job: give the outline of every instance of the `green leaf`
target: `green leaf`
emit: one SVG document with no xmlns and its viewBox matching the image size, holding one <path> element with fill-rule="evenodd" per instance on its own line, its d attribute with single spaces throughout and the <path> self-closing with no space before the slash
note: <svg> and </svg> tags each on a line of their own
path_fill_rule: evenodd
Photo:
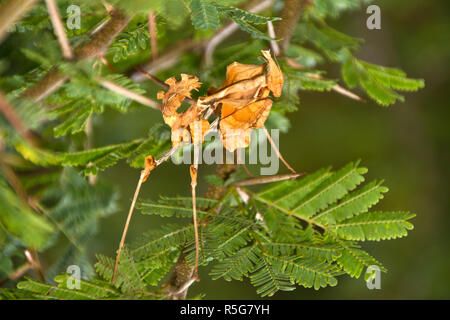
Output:
<svg viewBox="0 0 450 320">
<path fill-rule="evenodd" d="M 237 19 L 245 21 L 251 24 L 266 24 L 269 22 L 282 20 L 278 17 L 268 17 L 256 14 L 236 7 L 231 6 L 221 5 L 215 2 L 215 5 L 219 11 L 219 13 L 223 14 L 233 19 Z"/>
<path fill-rule="evenodd" d="M 17 238 L 27 247 L 33 247 L 39 250 L 45 247 L 51 239 L 54 233 L 54 226 L 44 217 L 32 211 L 27 205 L 23 204 L 21 200 L 7 185 L 5 181 L 0 178 L 0 227 L 6 231 L 9 234 Z"/>
<path fill-rule="evenodd" d="M 337 266 L 312 259 L 305 259 L 293 257 L 289 258 L 280 257 L 278 256 L 266 255 L 268 259 L 273 261 L 273 263 L 281 264 L 280 269 L 283 273 L 290 274 L 290 280 L 304 287 L 309 288 L 313 287 L 317 290 L 323 287 L 330 286 L 337 286 L 337 280 L 334 276 L 342 274 Z"/>
<path fill-rule="evenodd" d="M 221 278 L 223 278 L 228 281 L 231 281 L 232 279 L 241 280 L 248 275 L 250 271 L 254 268 L 254 262 L 258 260 L 257 251 L 257 244 L 252 245 L 241 249 L 233 255 L 216 264 L 211 271 L 210 274 L 214 280 Z"/>
<path fill-rule="evenodd" d="M 388 106 L 398 101 L 404 101 L 404 97 L 393 90 L 410 91 L 416 91 L 419 89 L 424 87 L 424 81 L 421 79 L 413 79 L 407 78 L 405 73 L 398 69 L 379 66 L 354 58 L 349 58 L 342 66 L 342 75 L 344 80 L 350 88 L 352 88 L 359 84 L 366 91 L 369 96 L 379 104 L 383 106 Z"/>
<path fill-rule="evenodd" d="M 255 27 L 254 25 L 261 25 L 265 24 L 270 21 L 276 21 L 281 19 L 277 17 L 266 17 L 251 13 L 247 11 L 237 8 L 229 6 L 224 6 L 216 4 L 218 11 L 223 15 L 229 18 L 238 25 L 240 29 L 251 34 L 255 38 L 267 40 L 275 40 L 265 34 Z"/>
<path fill-rule="evenodd" d="M 358 167 L 358 162 L 351 163 L 335 173 L 333 173 L 328 177 L 328 171 L 319 171 L 312 175 L 301 180 L 298 187 L 290 188 L 289 192 L 283 192 L 281 196 L 275 199 L 271 195 L 272 201 L 268 201 L 267 197 L 265 202 L 284 212 L 307 220 L 320 210 L 324 209 L 329 205 L 342 197 L 352 190 L 364 180 L 362 174 L 366 173 L 367 169 Z M 262 196 L 266 195 L 268 191 L 263 191 Z M 278 194 L 280 190 L 274 190 Z"/>
<path fill-rule="evenodd" d="M 209 28 L 213 29 L 217 29 L 220 23 L 218 12 L 214 4 L 208 0 L 192 0 L 190 8 L 191 8 L 191 17 L 193 25 L 197 29 L 207 30 Z"/>
<path fill-rule="evenodd" d="M 317 220 L 325 224 L 333 224 L 351 217 L 368 211 L 369 208 L 376 204 L 379 200 L 383 198 L 383 193 L 387 193 L 388 188 L 381 185 L 381 182 L 374 181 L 351 193 L 325 210 L 314 216 L 313 220 Z"/>
<path fill-rule="evenodd" d="M 375 241 L 393 239 L 403 237 L 407 235 L 407 230 L 412 230 L 413 226 L 408 220 L 414 217 L 416 215 L 406 212 L 369 212 L 343 221 L 337 224 L 334 228 L 339 236 L 344 239 L 353 240 L 377 240 Z"/>
<path fill-rule="evenodd" d="M 360 249 L 359 246 L 352 243 L 347 243 L 339 240 L 339 243 L 343 249 L 342 253 L 338 259 L 337 258 L 337 263 L 341 266 L 346 273 L 355 278 L 359 278 L 364 268 L 373 265 L 378 265 L 383 272 L 387 271 L 382 265 L 382 264 L 365 251 Z"/>
<path fill-rule="evenodd" d="M 251 284 L 257 288 L 257 293 L 263 297 L 267 296 L 271 296 L 278 291 L 291 291 L 295 289 L 294 285 L 292 284 L 290 275 L 288 273 L 284 273 L 282 262 L 275 257 L 263 255 L 259 260 L 255 262 L 254 273 L 251 274 L 250 278 Z"/>
</svg>

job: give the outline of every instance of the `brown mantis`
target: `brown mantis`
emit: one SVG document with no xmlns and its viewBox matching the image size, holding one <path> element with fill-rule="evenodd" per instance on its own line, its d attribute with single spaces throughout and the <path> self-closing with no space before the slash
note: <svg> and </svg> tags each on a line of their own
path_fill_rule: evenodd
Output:
<svg viewBox="0 0 450 320">
<path fill-rule="evenodd" d="M 191 96 L 192 90 L 197 90 L 201 85 L 197 77 L 181 73 L 181 80 L 179 81 L 172 77 L 163 82 L 142 70 L 138 69 L 153 81 L 167 90 L 158 92 L 158 98 L 162 100 L 161 110 L 164 121 L 172 129 L 172 149 L 156 161 L 152 156 L 148 156 L 145 161 L 145 168 L 141 172 L 137 187 L 130 208 L 118 250 L 112 280 L 113 285 L 116 278 L 120 257 L 132 215 L 142 183 L 147 180 L 152 170 L 165 161 L 182 145 L 191 142 L 195 145 L 202 143 L 205 134 L 211 130 L 219 129 L 224 148 L 232 152 L 239 148 L 249 147 L 251 129 L 264 128 L 268 139 L 278 156 L 293 173 L 288 175 L 278 176 L 279 180 L 288 179 L 294 179 L 301 175 L 297 173 L 289 166 L 280 153 L 264 126 L 272 105 L 272 101 L 269 97 L 270 93 L 275 97 L 280 97 L 283 85 L 284 78 L 278 66 L 271 56 L 269 51 L 261 51 L 262 55 L 266 62 L 260 65 L 249 65 L 236 62 L 229 65 L 227 69 L 225 82 L 218 88 L 210 88 L 206 95 L 193 100 Z M 196 194 L 198 163 L 198 156 L 194 154 L 194 162 L 190 167 L 191 185 L 194 231 L 196 250 L 193 279 L 198 280 L 199 242 L 196 209 Z M 179 113 L 178 110 L 185 99 L 192 104 L 186 111 Z M 262 178 L 259 182 L 257 177 L 246 184 L 267 183 L 267 178 Z M 209 124 L 208 118 L 214 113 L 218 115 L 216 119 Z M 230 134 L 234 130 L 239 130 L 243 133 L 237 136 Z"/>
</svg>

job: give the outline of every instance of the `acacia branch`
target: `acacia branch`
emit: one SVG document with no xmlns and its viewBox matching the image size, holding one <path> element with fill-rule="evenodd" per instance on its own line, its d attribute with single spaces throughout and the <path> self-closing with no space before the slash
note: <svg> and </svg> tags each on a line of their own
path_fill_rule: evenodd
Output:
<svg viewBox="0 0 450 320">
<path fill-rule="evenodd" d="M 0 111 L 12 126 L 19 134 L 25 140 L 32 145 L 34 145 L 34 141 L 31 133 L 18 115 L 15 110 L 10 104 L 4 95 L 0 91 Z"/>
<path fill-rule="evenodd" d="M 74 56 L 74 61 L 87 60 L 103 56 L 111 43 L 126 26 L 128 24 L 132 17 L 125 14 L 121 11 L 113 8 L 110 12 L 110 19 L 100 26 L 101 27 L 95 31 L 89 41 L 75 49 Z M 52 68 L 42 79 L 23 93 L 22 97 L 39 101 L 45 98 L 61 86 L 68 78 L 68 76 L 61 73 L 56 68 Z"/>
<path fill-rule="evenodd" d="M 121 86 L 111 81 L 105 79 L 99 78 L 95 79 L 104 87 L 110 90 L 126 97 L 137 102 L 149 107 L 160 110 L 160 104 L 153 100 L 146 97 Z"/>
<path fill-rule="evenodd" d="M 37 0 L 8 0 L 3 3 L 0 7 L 0 42 L 6 36 L 8 29 L 17 20 L 28 11 L 30 10 L 32 6 Z"/>
<path fill-rule="evenodd" d="M 140 69 L 144 70 L 149 73 L 154 74 L 167 69 L 173 66 L 178 63 L 181 56 L 188 51 L 193 49 L 197 47 L 202 47 L 204 44 L 204 42 L 187 39 L 179 42 L 175 45 L 169 48 L 164 54 L 160 55 L 156 61 L 151 61 L 140 66 Z M 129 77 L 136 82 L 140 82 L 146 79 L 145 75 L 140 72 L 133 69 L 129 73 Z"/>
<path fill-rule="evenodd" d="M 150 11 L 148 15 L 148 19 L 149 29 L 151 48 L 152 60 L 154 61 L 158 58 L 157 39 L 157 38 L 156 17 L 153 11 Z"/>
<path fill-rule="evenodd" d="M 332 90 L 351 99 L 361 102 L 366 102 L 365 100 L 354 93 L 346 89 L 339 85 L 332 86 Z M 301 70 L 305 68 L 304 66 L 297 62 L 293 59 L 288 57 L 284 57 L 288 65 L 295 69 L 297 69 Z M 321 74 L 307 73 L 306 76 L 312 79 L 316 79 L 321 80 L 322 78 Z"/>
<path fill-rule="evenodd" d="M 276 23 L 277 35 L 282 38 L 279 43 L 282 53 L 284 52 L 289 44 L 297 23 L 300 18 L 302 12 L 305 5 L 309 3 L 309 0 L 286 0 L 280 15 L 280 17 L 283 19 Z"/>
<path fill-rule="evenodd" d="M 181 56 L 188 51 L 197 48 L 204 48 L 205 54 L 205 64 L 208 65 L 212 64 L 212 56 L 217 46 L 236 31 L 240 28 L 233 22 L 231 22 L 221 29 L 208 41 L 197 41 L 189 39 L 187 40 L 181 41 L 167 50 L 163 55 L 159 56 L 157 61 L 150 61 L 140 66 L 140 68 L 152 74 L 155 74 L 171 67 L 178 63 Z M 261 1 L 255 0 L 245 7 L 244 9 L 251 12 L 256 13 L 260 12 L 270 7 L 274 0 L 267 0 Z M 140 72 L 136 72 L 135 70 L 131 70 L 129 74 L 130 78 L 138 82 L 143 81 L 146 77 Z"/>
</svg>

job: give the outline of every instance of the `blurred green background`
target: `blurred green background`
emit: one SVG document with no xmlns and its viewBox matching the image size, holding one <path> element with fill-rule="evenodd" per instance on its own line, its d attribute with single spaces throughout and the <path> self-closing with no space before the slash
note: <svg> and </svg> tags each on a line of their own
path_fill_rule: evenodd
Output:
<svg viewBox="0 0 450 320">
<path fill-rule="evenodd" d="M 412 78 L 425 78 L 426 88 L 417 93 L 407 94 L 405 103 L 399 103 L 389 108 L 380 107 L 373 102 L 357 103 L 333 92 L 327 93 L 300 92 L 301 105 L 298 111 L 289 115 L 292 126 L 289 132 L 280 136 L 280 150 L 297 171 L 311 171 L 330 165 L 338 167 L 360 157 L 363 165 L 369 168 L 368 179 L 383 178 L 390 191 L 379 205 L 378 209 L 407 210 L 418 214 L 413 221 L 415 228 L 407 238 L 366 245 L 366 249 L 387 267 L 388 273 L 382 275 L 381 290 L 368 290 L 363 280 L 341 277 L 338 286 L 317 291 L 301 288 L 289 293 L 277 293 L 273 299 L 411 299 L 450 299 L 450 212 L 449 193 L 450 131 L 448 127 L 449 111 L 450 5 L 450 1 L 386 0 L 376 2 L 381 8 L 382 30 L 367 30 L 365 9 L 347 13 L 329 24 L 348 34 L 366 40 L 357 57 L 382 65 L 400 67 Z M 90 247 L 92 254 L 100 252 L 113 256 L 117 248 L 130 201 L 140 172 L 122 163 L 101 174 L 102 178 L 118 186 L 121 195 L 119 212 L 102 221 L 101 229 Z M 96 122 L 94 128 L 95 145 L 100 146 L 144 136 L 153 124 L 163 120 L 158 112 L 145 108 L 138 108 L 126 116 L 110 109 L 101 120 Z M 140 198 L 157 199 L 159 195 L 190 195 L 189 173 L 187 165 L 177 165 L 167 162 L 156 170 L 143 188 Z M 206 299 L 260 299 L 249 283 L 210 280 L 207 268 L 200 271 L 201 282 L 191 288 L 189 296 L 206 291 Z M 136 214 L 133 218 L 127 240 L 131 242 L 150 229 L 157 228 L 162 222 L 161 218 Z M 206 190 L 205 176 L 213 171 L 212 167 L 200 166 L 200 194 Z M 327 77 L 339 79 L 339 69 L 329 68 Z M 282 174 L 288 171 L 280 165 Z"/>
</svg>

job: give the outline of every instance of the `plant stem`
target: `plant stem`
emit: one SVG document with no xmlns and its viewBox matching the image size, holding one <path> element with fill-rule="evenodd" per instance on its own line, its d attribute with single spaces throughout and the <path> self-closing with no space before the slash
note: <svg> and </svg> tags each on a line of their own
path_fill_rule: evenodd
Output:
<svg viewBox="0 0 450 320">
<path fill-rule="evenodd" d="M 158 59 L 157 37 L 156 20 L 156 19 L 155 15 L 153 11 L 150 11 L 148 15 L 148 20 L 151 46 L 152 60 L 154 61 Z"/>
<path fill-rule="evenodd" d="M 280 15 L 282 19 L 277 24 L 277 30 L 276 34 L 282 39 L 279 44 L 280 45 L 281 53 L 285 53 L 284 52 L 289 44 L 297 23 L 300 18 L 304 6 L 309 3 L 309 0 L 286 0 Z"/>
<path fill-rule="evenodd" d="M 132 17 L 126 15 L 119 10 L 114 9 L 110 11 L 110 19 L 97 30 L 92 35 L 91 39 L 86 43 L 75 50 L 74 56 L 74 60 L 87 60 L 103 56 L 110 44 L 130 21 Z M 60 73 L 56 68 L 52 68 L 42 79 L 23 93 L 22 97 L 39 101 L 45 98 L 61 86 L 69 77 Z"/>
<path fill-rule="evenodd" d="M 57 6 L 55 0 L 46 0 L 46 3 L 51 20 L 53 27 L 65 59 L 69 60 L 73 59 L 74 56 L 67 37 L 64 27 L 63 23 L 62 23 L 60 14 Z"/>
</svg>

